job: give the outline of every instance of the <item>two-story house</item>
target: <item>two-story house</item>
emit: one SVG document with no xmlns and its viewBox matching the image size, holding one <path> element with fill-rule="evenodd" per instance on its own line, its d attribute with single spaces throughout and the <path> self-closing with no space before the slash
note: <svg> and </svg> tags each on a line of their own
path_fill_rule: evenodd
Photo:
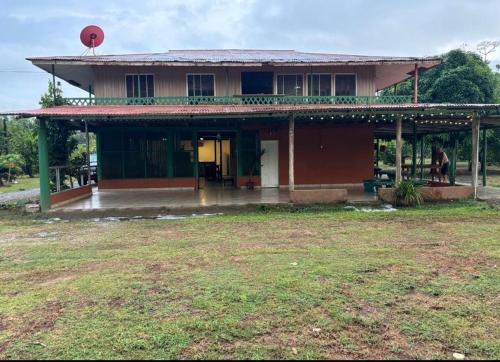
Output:
<svg viewBox="0 0 500 362">
<path fill-rule="evenodd" d="M 34 116 L 40 118 L 41 150 L 45 154 L 44 126 L 53 119 L 65 120 L 78 129 L 86 128 L 97 135 L 98 189 L 173 188 L 203 189 L 216 187 L 309 188 L 325 188 L 343 185 L 359 185 L 374 175 L 374 140 L 381 137 L 396 137 L 400 143 L 401 136 L 415 137 L 429 133 L 463 129 L 473 122 L 474 114 L 485 108 L 477 105 L 424 105 L 418 103 L 418 80 L 413 95 L 379 96 L 380 91 L 439 64 L 440 58 L 387 57 L 308 53 L 286 50 L 175 50 L 164 53 L 146 54 L 84 56 L 60 56 L 28 58 L 33 64 L 61 79 L 88 92 L 88 97 L 66 99 L 67 105 L 45 109 L 15 113 L 24 116 Z M 47 186 L 42 184 L 42 208 L 50 207 Z M 42 153 L 40 166 L 42 180 L 48 162 Z M 396 176 L 401 179 L 400 158 Z"/>
</svg>

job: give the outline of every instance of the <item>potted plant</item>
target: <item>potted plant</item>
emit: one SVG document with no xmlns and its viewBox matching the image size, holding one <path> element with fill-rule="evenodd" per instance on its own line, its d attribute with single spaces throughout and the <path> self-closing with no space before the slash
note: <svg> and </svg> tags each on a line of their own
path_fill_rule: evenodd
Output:
<svg viewBox="0 0 500 362">
<path fill-rule="evenodd" d="M 418 185 L 411 181 L 401 181 L 394 189 L 395 201 L 397 206 L 420 206 L 423 202 L 423 197 Z"/>
<path fill-rule="evenodd" d="M 249 168 L 248 171 L 249 178 L 246 184 L 247 189 L 252 190 L 255 188 L 255 183 L 252 179 L 253 176 L 256 170 L 262 166 L 261 163 L 261 159 L 265 152 L 265 149 L 262 149 L 259 154 L 256 154 L 255 157 L 251 163 Z"/>
</svg>

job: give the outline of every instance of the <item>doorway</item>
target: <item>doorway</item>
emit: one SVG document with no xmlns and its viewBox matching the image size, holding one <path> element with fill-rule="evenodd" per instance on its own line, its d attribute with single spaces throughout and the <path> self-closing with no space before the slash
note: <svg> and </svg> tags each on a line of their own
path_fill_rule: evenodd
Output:
<svg viewBox="0 0 500 362">
<path fill-rule="evenodd" d="M 279 187 L 279 146 L 278 140 L 262 140 L 261 143 L 261 148 L 264 152 L 261 159 L 261 187 L 266 188 Z"/>
<path fill-rule="evenodd" d="M 234 133 L 228 132 L 200 132 L 198 135 L 198 177 L 197 184 L 199 189 L 226 187 L 235 187 L 236 181 L 236 157 L 234 137 Z"/>
</svg>

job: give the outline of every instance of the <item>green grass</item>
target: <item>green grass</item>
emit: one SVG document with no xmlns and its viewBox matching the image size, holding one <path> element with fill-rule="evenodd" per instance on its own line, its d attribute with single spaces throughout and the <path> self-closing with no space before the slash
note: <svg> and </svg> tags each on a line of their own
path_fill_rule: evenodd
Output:
<svg viewBox="0 0 500 362">
<path fill-rule="evenodd" d="M 468 358 L 500 358 L 500 341 L 498 296 L 500 292 L 500 212 L 482 203 L 467 202 L 423 207 L 390 213 L 367 214 L 325 208 L 289 209 L 263 209 L 257 212 L 173 221 L 142 220 L 100 223 L 84 220 L 47 224 L 37 219 L 1 214 L 0 222 L 0 358 L 254 358 L 451 358 L 453 352 L 465 353 Z"/>
<path fill-rule="evenodd" d="M 5 186 L 0 186 L 0 193 L 14 192 L 28 190 L 32 189 L 39 188 L 39 178 L 37 177 L 30 178 L 26 176 L 21 176 L 17 178 L 17 183 L 11 183 Z"/>
<path fill-rule="evenodd" d="M 496 187 L 500 187 L 500 175 L 487 175 L 487 185 L 490 186 Z"/>
</svg>

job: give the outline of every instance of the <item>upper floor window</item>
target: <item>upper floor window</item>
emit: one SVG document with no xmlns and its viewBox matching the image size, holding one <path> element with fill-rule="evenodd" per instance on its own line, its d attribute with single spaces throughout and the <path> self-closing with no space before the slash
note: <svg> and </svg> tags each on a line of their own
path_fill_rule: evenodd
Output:
<svg viewBox="0 0 500 362">
<path fill-rule="evenodd" d="M 332 92 L 332 88 L 331 81 L 332 79 L 331 74 L 308 74 L 308 96 L 331 96 Z"/>
<path fill-rule="evenodd" d="M 298 74 L 299 75 L 277 75 L 277 95 L 296 96 L 303 96 L 303 79 L 302 75 Z"/>
<path fill-rule="evenodd" d="M 132 74 L 130 75 L 126 75 L 126 79 L 127 97 L 137 98 L 146 97 L 154 97 L 154 76 L 150 74 Z"/>
<path fill-rule="evenodd" d="M 356 74 L 335 74 L 335 96 L 356 96 Z"/>
<path fill-rule="evenodd" d="M 213 74 L 188 74 L 187 79 L 187 86 L 188 96 L 215 96 L 215 80 Z"/>
</svg>

